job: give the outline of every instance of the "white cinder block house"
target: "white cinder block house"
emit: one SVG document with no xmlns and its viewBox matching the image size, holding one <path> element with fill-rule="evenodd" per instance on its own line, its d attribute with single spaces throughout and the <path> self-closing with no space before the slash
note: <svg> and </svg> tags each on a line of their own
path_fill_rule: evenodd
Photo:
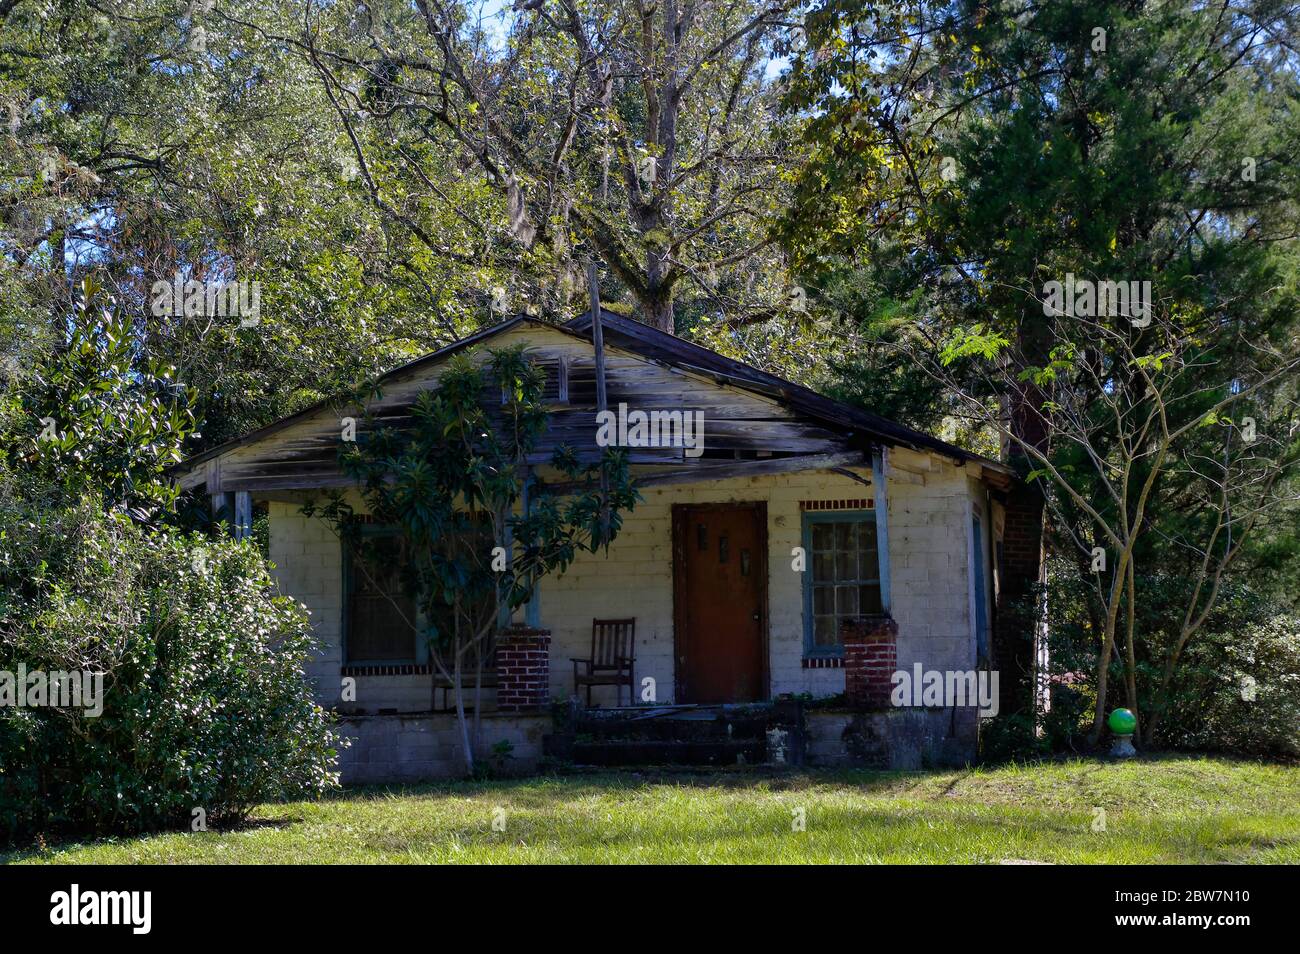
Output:
<svg viewBox="0 0 1300 954">
<path fill-rule="evenodd" d="M 503 642 L 484 708 L 515 709 L 574 695 L 574 659 L 592 656 L 593 620 L 634 620 L 633 682 L 637 699 L 665 703 L 744 703 L 800 693 L 818 697 L 877 690 L 893 668 L 968 671 L 989 666 L 1002 496 L 1012 486 L 1008 469 L 929 436 L 853 408 L 616 314 L 603 314 L 607 401 L 610 409 L 701 411 L 704 419 L 702 452 L 630 447 L 633 474 L 643 499 L 629 514 L 608 553 L 584 554 L 562 575 L 546 579 L 517 619 L 531 655 L 519 657 Z M 270 551 L 281 588 L 307 606 L 324 650 L 310 671 L 322 703 L 361 713 L 427 711 L 440 703 L 415 633 L 376 608 L 367 583 L 328 525 L 301 512 L 307 498 L 348 484 L 336 467 L 341 415 L 361 413 L 324 403 L 193 458 L 180 478 L 184 487 L 202 487 L 246 525 L 256 505 L 269 513 Z M 522 315 L 393 371 L 382 380 L 382 397 L 368 408 L 379 415 L 395 414 L 436 381 L 448 355 L 522 343 L 547 370 L 552 429 L 539 452 L 540 469 L 560 442 L 586 455 L 596 455 L 595 357 L 588 315 L 561 327 Z M 886 617 L 896 624 L 892 657 L 844 652 L 845 621 Z M 596 685 L 592 704 L 611 707 L 629 687 Z M 343 680 L 355 680 L 356 701 L 341 705 Z"/>
</svg>

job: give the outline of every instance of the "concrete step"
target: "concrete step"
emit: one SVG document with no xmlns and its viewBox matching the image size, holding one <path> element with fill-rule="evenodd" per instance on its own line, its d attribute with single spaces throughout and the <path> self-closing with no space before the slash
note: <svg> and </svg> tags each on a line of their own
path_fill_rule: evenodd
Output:
<svg viewBox="0 0 1300 954">
<path fill-rule="evenodd" d="M 718 740 L 763 740 L 769 727 L 767 718 L 720 718 L 705 720 L 692 720 L 668 718 L 642 719 L 601 719 L 579 718 L 573 726 L 573 733 L 580 737 L 587 736 L 597 740 L 659 740 L 663 741 Z"/>
<path fill-rule="evenodd" d="M 726 766 L 742 764 L 752 765 L 761 764 L 765 758 L 765 743 L 759 739 L 707 740 L 642 740 L 591 741 L 574 741 L 569 751 L 569 760 L 578 765 L 617 766 Z"/>
<path fill-rule="evenodd" d="M 567 729 L 575 738 L 585 741 L 717 741 L 764 740 L 773 715 L 771 706 L 673 706 L 578 710 Z"/>
</svg>

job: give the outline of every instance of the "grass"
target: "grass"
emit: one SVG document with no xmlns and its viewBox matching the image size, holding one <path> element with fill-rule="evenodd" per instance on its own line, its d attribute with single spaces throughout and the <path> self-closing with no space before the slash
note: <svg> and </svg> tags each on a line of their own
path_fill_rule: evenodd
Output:
<svg viewBox="0 0 1300 954">
<path fill-rule="evenodd" d="M 1012 860 L 1069 863 L 1300 863 L 1300 768 L 1196 757 L 1167 757 L 1116 764 L 1082 761 L 978 770 L 913 773 L 847 772 L 769 776 L 728 774 L 701 776 L 636 773 L 561 776 L 490 782 L 461 782 L 396 789 L 353 789 L 323 801 L 265 805 L 242 830 L 105 840 L 10 855 L 5 861 L 32 863 L 874 863 L 993 863 Z M 791 831 L 796 808 L 804 811 L 806 831 Z M 504 809 L 505 831 L 493 830 L 494 811 Z M 1105 831 L 1093 831 L 1098 808 L 1105 811 Z"/>
</svg>

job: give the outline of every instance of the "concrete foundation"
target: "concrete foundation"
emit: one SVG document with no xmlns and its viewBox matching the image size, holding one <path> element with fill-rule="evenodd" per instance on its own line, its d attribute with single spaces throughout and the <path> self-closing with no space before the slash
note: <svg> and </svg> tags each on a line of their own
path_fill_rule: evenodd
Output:
<svg viewBox="0 0 1300 954">
<path fill-rule="evenodd" d="M 349 716 L 341 718 L 338 729 L 353 742 L 339 753 L 339 766 L 343 784 L 404 783 L 462 777 L 464 773 L 463 743 L 455 714 L 413 714 Z M 552 720 L 549 712 L 530 714 L 483 714 L 475 761 L 501 775 L 520 775 L 534 772 L 542 755 L 543 736 L 551 731 Z M 500 757 L 493 749 L 502 741 L 510 742 L 509 757 Z"/>
</svg>

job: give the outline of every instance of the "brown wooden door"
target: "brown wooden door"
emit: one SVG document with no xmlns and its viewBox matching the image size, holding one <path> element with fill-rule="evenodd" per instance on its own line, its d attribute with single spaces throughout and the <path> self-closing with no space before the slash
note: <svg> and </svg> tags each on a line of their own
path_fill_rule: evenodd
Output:
<svg viewBox="0 0 1300 954">
<path fill-rule="evenodd" d="M 762 700 L 766 695 L 766 504 L 762 502 L 703 506 L 674 505 L 674 600 L 677 700 L 683 703 L 735 703 Z"/>
</svg>

